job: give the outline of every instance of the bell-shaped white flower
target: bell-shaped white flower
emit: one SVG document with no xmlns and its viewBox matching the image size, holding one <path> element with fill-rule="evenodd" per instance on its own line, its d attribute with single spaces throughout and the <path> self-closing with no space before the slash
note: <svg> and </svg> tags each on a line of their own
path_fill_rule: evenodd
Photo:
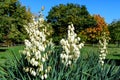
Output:
<svg viewBox="0 0 120 80">
<path fill-rule="evenodd" d="M 29 72 L 30 74 L 34 76 L 41 75 L 41 79 L 47 78 L 47 73 L 42 69 L 46 69 L 49 67 L 46 67 L 44 68 L 45 65 L 44 64 L 48 59 L 48 55 L 50 55 L 51 51 L 52 50 L 48 50 L 47 52 L 47 47 L 50 46 L 54 46 L 51 40 L 46 40 L 47 34 L 50 31 L 45 27 L 49 27 L 47 24 L 47 26 L 43 24 L 44 20 L 43 17 L 39 16 L 37 20 L 35 19 L 33 19 L 33 22 L 28 24 L 28 26 L 25 26 L 25 28 L 29 36 L 29 39 L 26 39 L 25 42 L 25 50 L 24 48 L 23 53 L 26 57 L 25 58 L 30 65 L 29 65 L 25 67 L 24 68 L 25 72 Z M 46 75 L 43 75 L 44 74 Z"/>
<path fill-rule="evenodd" d="M 104 62 L 104 60 L 106 57 L 107 52 L 108 54 L 107 50 L 107 46 L 109 41 L 109 37 L 107 36 L 105 32 L 103 32 L 103 36 L 102 34 L 100 41 L 99 39 L 100 48 L 99 61 L 102 66 L 103 66 Z"/>
<path fill-rule="evenodd" d="M 74 31 L 74 27 L 72 23 L 71 25 L 68 26 L 68 33 L 67 40 L 63 39 L 61 39 L 60 44 L 62 45 L 63 51 L 60 55 L 61 59 L 62 59 L 62 63 L 64 63 L 67 67 L 67 65 L 71 65 L 72 63 L 72 61 L 77 61 L 78 57 L 79 59 L 80 54 L 80 50 L 84 45 L 84 44 L 79 42 L 80 40 L 79 36 L 78 38 L 77 35 Z"/>
</svg>

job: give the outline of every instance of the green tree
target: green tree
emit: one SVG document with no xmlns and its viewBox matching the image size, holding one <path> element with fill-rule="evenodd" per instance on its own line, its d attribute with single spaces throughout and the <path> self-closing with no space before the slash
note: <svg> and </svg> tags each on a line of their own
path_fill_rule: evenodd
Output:
<svg viewBox="0 0 120 80">
<path fill-rule="evenodd" d="M 0 26 L 0 42 L 11 43 L 16 43 L 21 42 L 27 37 L 26 32 L 23 26 L 24 25 L 33 20 L 31 18 L 32 15 L 29 8 L 28 11 L 25 6 L 21 6 L 20 2 L 17 0 L 3 0 L 1 1 L 0 2 L 0 21 L 1 19 Z"/>
<path fill-rule="evenodd" d="M 68 4 L 65 4 L 67 5 L 61 4 L 60 4 L 56 6 L 55 6 L 50 10 L 48 15 L 47 17 L 47 21 L 51 23 L 54 30 L 54 35 L 53 33 L 54 39 L 54 41 L 58 43 L 58 42 L 61 38 L 66 36 L 68 24 L 72 22 L 74 24 L 75 28 L 75 32 L 78 33 L 83 29 L 87 28 L 93 25 L 95 25 L 95 21 L 92 16 L 91 16 L 87 10 L 87 8 L 83 5 L 81 6 L 77 4 L 73 4 L 72 3 Z"/>
<path fill-rule="evenodd" d="M 120 20 L 116 20 L 118 21 L 113 21 L 110 25 L 109 23 L 109 28 L 108 26 L 110 33 L 111 40 L 113 43 L 117 42 L 118 44 L 118 48 L 120 45 Z"/>
</svg>

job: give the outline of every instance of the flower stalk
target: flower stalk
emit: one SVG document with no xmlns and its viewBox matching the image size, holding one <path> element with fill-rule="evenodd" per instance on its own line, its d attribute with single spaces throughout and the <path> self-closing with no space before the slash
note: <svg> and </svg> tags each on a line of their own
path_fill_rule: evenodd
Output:
<svg viewBox="0 0 120 80">
<path fill-rule="evenodd" d="M 50 66 L 44 67 L 44 64 L 45 66 L 47 59 L 48 61 L 48 56 L 49 56 L 51 51 L 47 49 L 49 46 L 53 47 L 53 44 L 51 40 L 47 40 L 46 38 L 48 37 L 46 36 L 50 34 L 48 30 L 47 31 L 47 26 L 44 25 L 44 21 L 43 16 L 39 16 L 37 21 L 36 19 L 35 21 L 35 18 L 33 18 L 33 23 L 29 23 L 29 25 L 27 26 L 25 26 L 25 30 L 26 28 L 28 35 L 29 33 L 29 39 L 26 39 L 25 42 L 25 47 L 23 51 L 23 54 L 27 57 L 25 57 L 27 61 L 30 65 L 26 65 L 28 66 L 24 67 L 24 71 L 27 72 L 29 72 L 31 75 L 36 76 L 41 76 L 41 78 L 42 80 L 47 78 L 47 74 L 50 70 L 51 69 Z"/>
<path fill-rule="evenodd" d="M 71 25 L 68 26 L 68 36 L 66 40 L 65 39 L 61 39 L 60 43 L 62 46 L 63 50 L 61 54 L 60 53 L 61 60 L 62 58 L 62 63 L 63 63 L 67 66 L 72 64 L 72 63 L 77 61 L 77 60 L 80 56 L 80 49 L 85 45 L 82 43 L 80 43 L 80 38 L 76 36 L 78 35 L 74 32 L 74 27 L 72 23 Z"/>
<path fill-rule="evenodd" d="M 103 32 L 103 33 L 100 40 L 99 39 L 100 49 L 99 47 L 100 51 L 99 54 L 100 52 L 99 57 L 99 63 L 103 66 L 104 65 L 104 61 L 108 52 L 107 50 L 107 46 L 110 38 L 107 36 L 105 32 Z"/>
</svg>

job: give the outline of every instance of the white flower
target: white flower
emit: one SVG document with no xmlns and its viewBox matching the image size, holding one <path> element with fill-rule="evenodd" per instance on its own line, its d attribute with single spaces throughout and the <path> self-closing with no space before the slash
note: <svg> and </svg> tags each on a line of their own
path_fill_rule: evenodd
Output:
<svg viewBox="0 0 120 80">
<path fill-rule="evenodd" d="M 29 50 L 28 52 L 27 50 L 26 55 L 30 57 L 31 56 Z"/>
<path fill-rule="evenodd" d="M 24 54 L 26 54 L 26 50 L 25 50 L 21 52 Z"/>
<path fill-rule="evenodd" d="M 39 44 L 39 42 L 38 41 L 34 41 L 34 44 L 38 46 Z"/>
<path fill-rule="evenodd" d="M 78 46 L 80 50 L 82 47 L 82 45 L 80 44 Z"/>
<path fill-rule="evenodd" d="M 40 37 L 36 36 L 36 40 L 40 40 Z"/>
<path fill-rule="evenodd" d="M 81 43 L 82 48 L 84 45 L 84 43 Z"/>
<path fill-rule="evenodd" d="M 38 66 L 39 63 L 36 61 L 35 62 L 35 58 L 32 58 L 30 62 L 33 66 Z"/>
<path fill-rule="evenodd" d="M 66 55 L 65 58 L 65 62 L 67 62 L 69 58 L 69 55 Z"/>
<path fill-rule="evenodd" d="M 30 71 L 29 70 L 28 66 L 27 68 L 23 68 L 24 71 L 26 72 Z"/>
<path fill-rule="evenodd" d="M 103 53 L 106 51 L 102 50 L 99 52 Z"/>
<path fill-rule="evenodd" d="M 43 18 L 39 18 L 40 23 L 41 22 L 44 22 L 44 19 Z"/>
<path fill-rule="evenodd" d="M 45 62 L 47 60 L 43 57 L 42 56 L 42 61 Z"/>
<path fill-rule="evenodd" d="M 104 52 L 102 55 L 101 53 L 102 57 L 103 57 L 107 56 L 106 55 Z"/>
<path fill-rule="evenodd" d="M 29 68 L 24 68 L 25 71 L 31 73 L 31 75 L 35 76 L 37 75 L 41 75 L 41 76 L 42 79 L 47 78 L 47 71 L 46 73 L 44 72 L 43 67 L 44 69 L 44 64 L 46 61 L 47 59 L 48 61 L 48 52 L 50 55 L 51 51 L 50 50 L 46 51 L 47 46 L 52 46 L 52 44 L 53 46 L 52 41 L 46 40 L 48 29 L 47 31 L 48 24 L 46 27 L 43 23 L 44 20 L 43 17 L 39 17 L 38 20 L 33 19 L 33 22 L 28 24 L 28 26 L 25 26 L 25 30 L 26 29 L 29 36 L 29 37 L 28 41 L 26 38 L 25 43 L 25 48 L 23 52 L 23 54 L 27 57 L 25 57 L 27 61 L 30 65 L 31 66 L 26 66 Z M 43 75 L 44 73 L 45 73 L 45 75 Z M 43 76 L 42 78 L 42 74 Z"/>
<path fill-rule="evenodd" d="M 60 42 L 61 45 L 64 45 L 65 44 L 65 40 L 63 39 L 61 39 Z"/>
<path fill-rule="evenodd" d="M 69 40 L 72 44 L 74 41 L 74 36 L 71 36 L 69 39 Z"/>
<path fill-rule="evenodd" d="M 48 66 L 47 71 L 48 69 L 48 73 L 51 69 L 51 66 Z"/>
<path fill-rule="evenodd" d="M 104 61 L 105 57 L 106 59 L 107 49 L 107 45 L 108 43 L 106 42 L 110 41 L 106 39 L 108 38 L 105 33 L 104 31 L 103 36 L 102 34 L 100 41 L 99 39 L 100 46 L 100 50 L 99 61 L 103 67 Z"/>
<path fill-rule="evenodd" d="M 49 71 L 46 69 L 45 72 L 46 73 Z"/>
<path fill-rule="evenodd" d="M 104 46 L 103 49 L 106 49 L 106 46 Z"/>
<path fill-rule="evenodd" d="M 80 55 L 80 51 L 78 51 L 80 50 L 76 51 L 76 56 L 79 57 Z"/>
<path fill-rule="evenodd" d="M 31 74 L 34 76 L 36 76 L 36 72 L 33 70 L 32 69 Z"/>
<path fill-rule="evenodd" d="M 36 30 L 35 32 L 38 36 L 40 32 L 40 31 Z"/>
<path fill-rule="evenodd" d="M 77 40 L 80 41 L 80 37 L 78 37 Z"/>
<path fill-rule="evenodd" d="M 69 61 L 68 60 L 68 64 L 71 64 L 73 62 Z"/>
<path fill-rule="evenodd" d="M 41 78 L 43 80 L 44 79 L 44 75 L 42 75 Z"/>
<path fill-rule="evenodd" d="M 32 58 L 31 61 L 31 63 L 34 63 L 35 62 L 35 58 Z"/>
<path fill-rule="evenodd" d="M 72 29 L 71 28 L 70 24 L 68 27 L 68 30 Z"/>
<path fill-rule="evenodd" d="M 64 57 L 64 54 L 60 54 L 60 56 L 63 60 Z"/>
<path fill-rule="evenodd" d="M 37 61 L 35 61 L 34 64 L 36 66 L 38 66 L 39 62 Z"/>
<path fill-rule="evenodd" d="M 100 62 L 103 58 L 101 57 L 99 57 Z"/>
<path fill-rule="evenodd" d="M 27 40 L 25 40 L 25 44 L 26 46 L 31 47 L 32 44 Z"/>
<path fill-rule="evenodd" d="M 41 55 L 40 51 L 37 51 L 35 54 L 36 59 L 41 59 Z"/>
<path fill-rule="evenodd" d="M 64 48 L 66 53 L 69 54 L 70 52 L 68 48 L 67 47 L 66 45 Z"/>
<path fill-rule="evenodd" d="M 61 39 L 60 44 L 62 45 L 63 51 L 60 55 L 60 56 L 62 59 L 62 63 L 67 64 L 65 65 L 71 64 L 73 60 L 75 61 L 79 58 L 80 54 L 80 49 L 85 45 L 83 43 L 79 43 L 80 39 L 81 38 L 77 37 L 77 35 L 74 31 L 74 27 L 72 23 L 71 25 L 68 26 L 68 35 L 67 40 L 63 39 Z"/>
<path fill-rule="evenodd" d="M 101 61 L 102 66 L 104 63 L 104 61 Z"/>
<path fill-rule="evenodd" d="M 38 48 L 40 51 L 45 51 L 45 49 L 43 45 L 39 45 Z"/>
<path fill-rule="evenodd" d="M 46 79 L 47 78 L 47 74 L 44 74 L 44 78 Z"/>
<path fill-rule="evenodd" d="M 30 36 L 31 43 L 32 42 L 36 41 L 35 40 L 33 36 Z"/>
<path fill-rule="evenodd" d="M 43 64 L 41 64 L 39 68 L 39 71 L 43 71 Z"/>
<path fill-rule="evenodd" d="M 105 59 L 106 56 L 103 56 L 102 59 Z"/>
<path fill-rule="evenodd" d="M 66 63 L 65 62 L 62 58 L 62 63 Z"/>
</svg>

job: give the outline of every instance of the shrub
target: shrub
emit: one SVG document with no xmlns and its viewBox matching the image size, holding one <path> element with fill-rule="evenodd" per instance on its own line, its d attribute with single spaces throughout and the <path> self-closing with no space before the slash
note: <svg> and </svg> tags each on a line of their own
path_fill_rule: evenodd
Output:
<svg viewBox="0 0 120 80">
<path fill-rule="evenodd" d="M 60 53 L 62 52 L 62 48 L 60 47 L 55 47 L 54 51 L 50 57 L 49 55 L 49 61 L 48 59 L 47 64 L 51 66 L 52 68 L 49 73 L 48 72 L 47 79 L 45 80 L 119 80 L 120 78 L 120 68 L 119 66 L 115 66 L 115 64 L 108 65 L 106 62 L 101 68 L 101 64 L 98 63 L 99 59 L 98 57 L 100 56 L 96 55 L 96 53 L 89 53 L 92 55 L 88 55 L 88 57 L 86 58 L 82 57 L 82 54 L 78 59 L 76 63 L 74 63 L 70 66 L 68 66 L 64 65 L 60 59 Z M 8 74 L 4 74 L 1 79 L 8 80 L 14 80 L 12 79 L 17 80 L 40 80 L 41 76 L 31 76 L 31 74 L 24 72 L 24 70 L 23 69 L 27 62 L 25 60 L 25 56 L 22 55 L 20 60 L 19 61 L 17 57 L 16 56 L 15 60 L 11 61 L 13 62 L 8 64 L 10 65 L 8 67 L 6 66 L 3 67 L 7 73 Z M 14 67 L 12 64 L 15 64 Z"/>
</svg>

